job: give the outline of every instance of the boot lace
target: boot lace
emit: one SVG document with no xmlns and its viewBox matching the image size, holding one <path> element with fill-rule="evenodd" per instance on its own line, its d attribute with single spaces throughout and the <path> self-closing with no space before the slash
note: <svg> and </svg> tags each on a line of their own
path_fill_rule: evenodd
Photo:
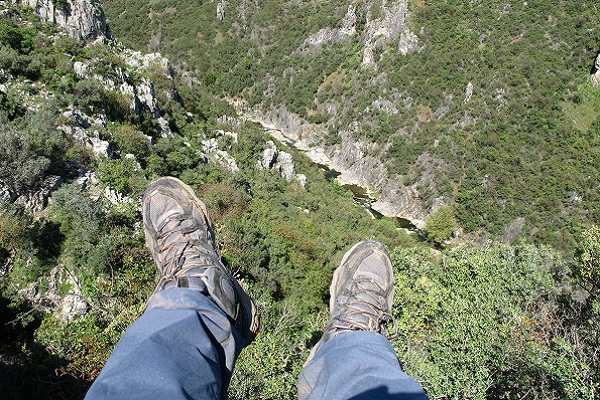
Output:
<svg viewBox="0 0 600 400">
<path fill-rule="evenodd" d="M 364 330 L 371 331 L 383 334 L 390 340 L 398 337 L 398 330 L 396 318 L 389 312 L 385 311 L 387 307 L 386 300 L 383 294 L 386 290 L 379 283 L 367 278 L 357 278 L 350 289 L 351 295 L 341 307 L 340 313 L 332 320 L 330 327 L 335 331 L 358 330 Z M 393 324 L 393 333 L 388 333 L 384 328 L 391 321 Z"/>
<path fill-rule="evenodd" d="M 170 216 L 158 226 L 158 232 L 157 243 L 163 262 L 160 266 L 163 276 L 158 286 L 163 287 L 166 283 L 176 280 L 178 276 L 184 275 L 193 269 L 199 269 L 214 268 L 216 264 L 214 251 L 207 247 L 199 240 L 195 237 L 190 237 L 190 233 L 200 230 L 199 237 L 207 237 L 210 243 L 210 234 L 207 230 L 206 226 L 191 216 L 186 214 L 175 214 Z M 193 274 L 196 276 L 201 276 L 201 274 Z"/>
</svg>

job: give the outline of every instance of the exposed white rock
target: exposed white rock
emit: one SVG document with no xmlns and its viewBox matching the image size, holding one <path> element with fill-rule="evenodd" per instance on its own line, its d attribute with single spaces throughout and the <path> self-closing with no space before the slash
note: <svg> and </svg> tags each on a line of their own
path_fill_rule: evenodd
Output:
<svg viewBox="0 0 600 400">
<path fill-rule="evenodd" d="M 95 155 L 99 157 L 103 157 L 110 158 L 114 150 L 111 144 L 107 141 L 100 139 L 99 131 L 94 131 L 93 136 L 85 138 L 85 143 L 86 147 L 90 148 Z"/>
<path fill-rule="evenodd" d="M 149 111 L 153 118 L 157 119 L 161 116 L 156 97 L 153 82 L 146 78 L 142 78 L 139 83 L 136 87 L 136 98 L 140 105 L 140 106 L 144 107 Z"/>
<path fill-rule="evenodd" d="M 221 124 L 227 125 L 232 128 L 234 129 L 238 129 L 242 127 L 247 121 L 247 119 L 243 115 L 238 117 L 234 117 L 226 115 L 222 115 L 217 118 L 217 122 Z"/>
<path fill-rule="evenodd" d="M 149 53 L 145 54 L 140 52 L 127 49 L 124 53 L 127 65 L 139 71 L 144 70 L 152 66 L 159 65 L 163 71 L 164 76 L 169 79 L 174 79 L 174 72 L 170 63 L 170 61 L 159 53 Z"/>
<path fill-rule="evenodd" d="M 118 206 L 124 204 L 130 203 L 134 203 L 135 200 L 123 194 L 118 191 L 106 186 L 103 193 L 103 197 L 107 200 L 113 205 Z"/>
<path fill-rule="evenodd" d="M 88 73 L 89 65 L 80 61 L 75 61 L 73 64 L 73 68 L 78 78 L 84 78 L 88 76 Z"/>
<path fill-rule="evenodd" d="M 259 0 L 241 0 L 237 8 L 237 18 L 232 24 L 232 28 L 239 34 L 247 31 L 248 25 L 248 17 L 250 9 L 258 10 L 260 6 Z"/>
<path fill-rule="evenodd" d="M 278 172 L 284 179 L 288 180 L 292 180 L 296 176 L 295 172 L 293 156 L 290 154 L 279 150 L 276 163 L 272 169 Z"/>
<path fill-rule="evenodd" d="M 473 93 L 473 84 L 470 82 L 468 82 L 465 92 L 463 103 L 467 103 L 471 100 Z"/>
<path fill-rule="evenodd" d="M 232 137 L 234 141 L 234 143 L 238 143 L 238 133 L 234 132 L 227 131 L 221 130 L 216 130 L 215 132 L 216 136 L 225 136 Z"/>
<path fill-rule="evenodd" d="M 326 132 L 324 128 L 308 123 L 298 116 L 288 112 L 284 104 L 265 112 L 261 111 L 258 107 L 251 110 L 245 109 L 243 105 L 239 104 L 234 104 L 239 111 L 247 116 L 249 120 L 258 122 L 278 140 L 305 151 L 309 151 L 312 147 L 320 142 L 321 138 L 325 136 Z M 282 134 L 278 138 L 277 133 Z"/>
<path fill-rule="evenodd" d="M 172 132 L 169 124 L 167 120 L 163 117 L 159 117 L 157 120 L 157 129 L 159 133 L 162 138 L 168 138 L 173 137 L 173 133 Z"/>
<path fill-rule="evenodd" d="M 262 160 L 259 160 L 256 165 L 257 169 L 271 169 L 275 165 L 277 158 L 277 150 L 275 145 L 273 141 L 268 141 L 267 146 L 263 152 L 263 156 Z"/>
<path fill-rule="evenodd" d="M 217 9 L 216 14 L 218 20 L 221 21 L 224 19 L 225 15 L 226 8 L 226 4 L 227 4 L 225 0 L 220 0 L 217 5 Z"/>
<path fill-rule="evenodd" d="M 168 122 L 162 116 L 157 100 L 153 82 L 147 78 L 142 78 L 139 84 L 137 84 L 133 90 L 133 102 L 134 112 L 139 115 L 142 109 L 148 110 L 149 112 L 156 121 L 157 133 L 162 137 L 172 137 L 173 135 Z"/>
<path fill-rule="evenodd" d="M 140 115 L 143 110 L 147 110 L 156 121 L 156 128 L 157 134 L 161 137 L 172 137 L 172 133 L 168 121 L 162 117 L 153 82 L 149 79 L 144 77 L 135 85 L 131 83 L 131 80 L 125 71 L 119 67 L 114 70 L 115 74 L 109 78 L 96 74 L 89 65 L 81 62 L 75 62 L 73 67 L 78 77 L 82 78 L 93 79 L 102 82 L 107 89 L 119 92 L 127 96 L 131 99 L 131 108 L 135 115 Z M 173 72 L 167 59 L 156 53 L 144 55 L 138 52 L 130 52 L 126 53 L 125 58 L 126 62 L 131 64 L 135 70 L 139 71 L 154 65 L 159 65 L 163 69 L 165 77 L 173 81 Z M 174 99 L 178 97 L 173 85 L 171 90 L 167 95 Z M 104 113 L 104 121 L 107 117 Z"/>
<path fill-rule="evenodd" d="M 13 202 L 14 200 L 17 196 L 17 194 L 12 191 L 9 187 L 0 181 L 0 199 L 6 201 Z"/>
<path fill-rule="evenodd" d="M 214 160 L 218 164 L 225 168 L 231 172 L 239 172 L 239 168 L 235 160 L 229 153 L 223 150 L 220 150 L 216 138 L 209 138 L 211 139 L 201 140 L 201 146 L 202 150 L 208 158 Z"/>
<path fill-rule="evenodd" d="M 371 8 L 367 14 L 367 21 L 365 29 L 365 42 L 362 62 L 363 66 L 372 66 L 380 60 L 375 60 L 374 50 L 378 48 L 383 48 L 389 43 L 399 39 L 398 50 L 404 54 L 418 49 L 418 39 L 416 35 L 409 30 L 408 25 L 409 12 L 408 11 L 408 0 L 404 0 L 393 2 L 387 0 L 383 0 L 380 4 L 380 12 L 375 13 L 373 7 L 378 3 L 371 3 Z M 383 14 L 383 17 L 375 17 L 374 14 Z"/>
<path fill-rule="evenodd" d="M 88 308 L 81 291 L 81 286 L 77 278 L 63 265 L 58 265 L 50 271 L 49 275 L 45 277 L 41 277 L 35 282 L 30 284 L 21 292 L 37 309 L 54 314 L 58 318 L 65 322 L 70 321 L 85 314 Z M 42 286 L 48 288 L 44 291 L 37 290 Z"/>
<path fill-rule="evenodd" d="M 80 127 L 86 129 L 91 126 L 90 121 L 91 117 L 81 111 L 74 108 L 71 108 L 64 112 L 63 111 L 63 116 L 69 119 L 74 120 Z"/>
<path fill-rule="evenodd" d="M 301 187 L 304 188 L 306 185 L 307 181 L 307 177 L 303 174 L 297 174 L 296 177 L 296 179 Z"/>
<path fill-rule="evenodd" d="M 320 49 L 323 45 L 331 43 L 343 43 L 356 34 L 356 30 L 355 28 L 357 19 L 356 12 L 356 6 L 352 5 L 348 5 L 348 10 L 339 28 L 324 28 L 320 30 L 306 39 L 297 51 L 316 50 Z"/>
<path fill-rule="evenodd" d="M 387 113 L 392 115 L 396 115 L 399 111 L 395 104 L 391 101 L 386 99 L 383 99 L 380 95 L 380 97 L 372 102 L 371 107 L 374 109 L 386 112 Z"/>
<path fill-rule="evenodd" d="M 239 168 L 237 165 L 236 161 L 225 151 L 221 150 L 217 150 L 214 154 L 214 159 L 221 165 L 225 167 L 228 171 L 233 172 L 239 172 Z"/>
<path fill-rule="evenodd" d="M 600 54 L 599 52 L 595 60 L 594 68 L 591 75 L 592 81 L 593 86 L 599 89 L 600 89 Z"/>
<path fill-rule="evenodd" d="M 376 200 L 370 206 L 376 211 L 387 217 L 394 217 L 407 219 L 418 228 L 424 227 L 424 221 L 428 214 L 427 210 L 421 204 L 416 186 L 405 187 L 400 179 L 390 178 L 384 165 L 377 157 L 369 155 L 377 144 L 355 141 L 350 132 L 339 132 L 342 143 L 324 149 L 319 140 L 325 136 L 325 131 L 316 129 L 298 117 L 291 114 L 283 106 L 268 112 L 262 112 L 258 110 L 246 111 L 246 116 L 252 120 L 261 123 L 270 134 L 282 143 L 286 143 L 304 152 L 314 162 L 327 167 L 340 173 L 337 179 L 342 185 L 357 186 L 368 189 L 372 192 L 372 200 Z M 263 159 L 259 162 L 263 168 L 271 163 L 272 157 L 271 151 L 266 151 L 273 147 L 269 145 L 263 155 Z M 245 109 L 237 107 L 241 112 Z"/>
<path fill-rule="evenodd" d="M 35 13 L 40 16 L 41 22 L 51 22 L 59 25 L 72 37 L 76 39 L 86 40 L 104 37 L 108 35 L 104 12 L 98 0 L 67 0 L 66 7 L 56 8 L 53 0 L 24 0 L 23 3 L 33 8 Z"/>
<path fill-rule="evenodd" d="M 380 2 L 369 2 L 360 8 L 368 9 L 366 19 L 367 19 L 363 34 L 364 38 L 363 58 L 362 62 L 363 66 L 375 66 L 379 60 L 375 60 L 375 49 L 384 48 L 388 44 L 398 40 L 398 51 L 405 55 L 420 50 L 417 35 L 408 29 L 408 0 L 392 1 L 384 0 Z M 357 34 L 356 27 L 357 19 L 356 6 L 351 4 L 340 26 L 333 28 L 324 28 L 306 38 L 302 45 L 295 52 L 313 52 L 318 51 L 325 45 L 332 43 L 343 43 Z"/>
<path fill-rule="evenodd" d="M 83 145 L 89 149 L 98 157 L 111 157 L 114 150 L 113 146 L 107 141 L 102 139 L 98 130 L 90 130 L 93 124 L 106 127 L 106 116 L 103 112 L 93 118 L 77 109 L 72 108 L 61 114 L 72 122 L 58 127 L 58 128 L 76 140 L 80 141 Z"/>
<path fill-rule="evenodd" d="M 60 176 L 46 176 L 43 181 L 40 188 L 33 192 L 18 193 L 13 201 L 18 204 L 21 204 L 28 212 L 35 213 L 42 211 L 47 205 L 52 192 L 58 189 L 62 185 L 63 181 Z M 0 193 L 8 193 L 9 196 L 13 196 L 16 194 L 11 194 L 9 190 L 2 190 L 1 185 L 0 186 Z M 4 197 L 1 194 L 0 198 Z"/>
<path fill-rule="evenodd" d="M 88 306 L 80 293 L 69 293 L 62 299 L 62 303 L 58 309 L 58 318 L 64 321 L 70 321 L 74 319 L 79 316 L 84 315 L 87 311 Z"/>
<path fill-rule="evenodd" d="M 202 140 L 201 143 L 201 147 L 203 152 L 208 153 L 213 153 L 219 150 L 218 144 L 216 139 L 214 138 L 209 138 L 211 139 Z"/>
<path fill-rule="evenodd" d="M 398 50 L 401 54 L 406 55 L 412 52 L 417 51 L 420 49 L 418 42 L 418 38 L 416 34 L 411 32 L 406 26 L 400 35 Z"/>
<path fill-rule="evenodd" d="M 257 161 L 256 168 L 269 170 L 275 172 L 288 181 L 297 180 L 302 187 L 305 187 L 306 181 L 306 176 L 301 174 L 297 175 L 295 171 L 293 156 L 286 152 L 278 150 L 277 149 L 273 141 L 267 141 L 265 151 L 264 149 L 262 159 Z"/>
<path fill-rule="evenodd" d="M 505 107 L 509 105 L 509 101 L 506 97 L 506 90 L 503 88 L 498 88 L 494 91 L 496 91 L 496 95 L 494 98 L 498 103 L 499 104 L 498 108 L 503 107 Z"/>
<path fill-rule="evenodd" d="M 86 190 L 93 186 L 98 185 L 99 181 L 96 177 L 94 172 L 90 171 L 85 171 L 77 180 L 77 184 L 83 189 L 81 190 Z"/>
</svg>

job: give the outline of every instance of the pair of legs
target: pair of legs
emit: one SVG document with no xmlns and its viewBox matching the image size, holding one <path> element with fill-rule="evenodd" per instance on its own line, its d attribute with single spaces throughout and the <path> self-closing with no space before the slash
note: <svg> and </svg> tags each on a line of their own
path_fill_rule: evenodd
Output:
<svg viewBox="0 0 600 400">
<path fill-rule="evenodd" d="M 244 347 L 252 342 L 259 330 L 259 316 L 252 300 L 223 266 L 215 249 L 212 225 L 206 208 L 189 187 L 174 178 L 160 178 L 149 184 L 144 197 L 143 211 L 146 240 L 156 262 L 163 275 L 142 316 L 127 330 L 88 393 L 85 399 L 225 399 L 236 358 Z M 390 319 L 393 293 L 393 275 L 389 255 L 380 243 L 368 241 L 355 245 L 345 256 L 335 274 L 331 289 L 331 316 L 322 338 L 313 351 L 301 373 L 298 385 L 298 394 L 300 399 L 427 399 L 417 382 L 402 371 L 390 343 L 382 333 L 384 324 Z"/>
</svg>

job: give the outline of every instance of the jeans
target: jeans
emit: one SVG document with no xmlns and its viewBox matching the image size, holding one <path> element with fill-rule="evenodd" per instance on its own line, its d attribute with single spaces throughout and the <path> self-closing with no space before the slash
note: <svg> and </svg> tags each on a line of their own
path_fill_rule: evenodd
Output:
<svg viewBox="0 0 600 400">
<path fill-rule="evenodd" d="M 225 399 L 236 359 L 243 347 L 244 341 L 221 310 L 208 298 L 196 290 L 183 288 L 162 290 L 153 295 L 144 314 L 126 331 L 86 396 L 86 400 L 105 399 Z M 428 399 L 416 381 L 402 371 L 392 348 L 386 338 L 374 332 L 355 331 L 339 334 L 325 343 L 301 372 L 299 384 L 299 398 L 305 399 Z"/>
</svg>

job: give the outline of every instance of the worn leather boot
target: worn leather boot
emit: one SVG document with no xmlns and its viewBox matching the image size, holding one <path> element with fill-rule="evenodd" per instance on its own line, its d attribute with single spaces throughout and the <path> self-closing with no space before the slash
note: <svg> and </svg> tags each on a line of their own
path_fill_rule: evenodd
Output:
<svg viewBox="0 0 600 400">
<path fill-rule="evenodd" d="M 225 268 L 216 249 L 212 222 L 205 204 L 199 200 L 191 188 L 178 179 L 171 177 L 163 177 L 154 180 L 148 185 L 143 198 L 142 210 L 146 242 L 162 275 L 155 292 L 172 288 L 188 288 L 200 291 L 212 300 L 228 317 L 248 345 L 254 340 L 259 328 L 259 314 L 253 301 L 236 280 Z"/>
</svg>

